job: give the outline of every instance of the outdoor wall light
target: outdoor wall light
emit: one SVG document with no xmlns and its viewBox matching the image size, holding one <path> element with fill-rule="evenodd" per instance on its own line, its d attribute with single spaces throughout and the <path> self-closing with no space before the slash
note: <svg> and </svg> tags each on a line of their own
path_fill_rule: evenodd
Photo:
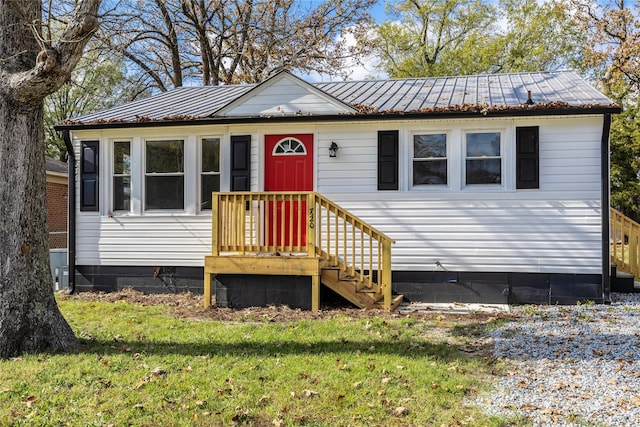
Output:
<svg viewBox="0 0 640 427">
<path fill-rule="evenodd" d="M 332 141 L 329 147 L 329 153 L 330 157 L 334 158 L 337 156 L 337 152 L 339 148 L 339 146 L 333 141 Z"/>
</svg>

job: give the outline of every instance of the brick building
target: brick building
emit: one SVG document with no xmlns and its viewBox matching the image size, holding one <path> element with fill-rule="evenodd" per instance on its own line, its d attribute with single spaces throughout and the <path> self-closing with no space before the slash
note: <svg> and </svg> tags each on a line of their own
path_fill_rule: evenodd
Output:
<svg viewBox="0 0 640 427">
<path fill-rule="evenodd" d="M 67 248 L 68 201 L 68 172 L 67 164 L 61 161 L 50 158 L 46 158 L 46 180 L 47 202 L 47 218 L 49 230 L 50 249 Z"/>
</svg>

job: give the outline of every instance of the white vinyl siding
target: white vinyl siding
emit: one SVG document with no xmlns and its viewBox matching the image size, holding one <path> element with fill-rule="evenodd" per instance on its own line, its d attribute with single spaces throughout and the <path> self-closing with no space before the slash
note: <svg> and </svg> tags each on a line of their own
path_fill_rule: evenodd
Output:
<svg viewBox="0 0 640 427">
<path fill-rule="evenodd" d="M 341 147 L 336 160 L 319 156 L 318 191 L 387 234 L 397 242 L 392 246 L 393 269 L 404 271 L 436 271 L 436 260 L 450 271 L 602 274 L 601 243 L 601 204 L 600 147 L 603 118 L 592 116 L 573 118 L 538 118 L 431 121 L 434 130 L 451 129 L 448 143 L 452 144 L 449 165 L 451 183 L 447 191 L 427 192 L 411 192 L 412 176 L 408 171 L 412 158 L 411 145 L 413 133 L 425 131 L 425 123 L 400 125 L 400 162 L 401 187 L 399 192 L 385 193 L 376 191 L 376 130 L 391 129 L 399 124 L 390 122 L 371 128 L 350 126 L 347 132 L 337 127 L 328 127 L 321 135 L 320 146 L 334 139 Z M 488 130 L 502 129 L 503 186 L 464 186 L 463 134 L 467 128 L 480 133 L 482 125 Z M 513 129 L 518 126 L 540 126 L 540 190 L 517 191 L 514 187 L 515 163 L 509 156 L 515 141 Z"/>
<path fill-rule="evenodd" d="M 218 113 L 224 116 L 249 116 L 272 115 L 279 116 L 307 114 L 324 115 L 337 114 L 353 112 L 352 109 L 324 93 L 292 76 L 284 74 L 274 80 L 257 88 L 245 98 L 240 98 Z"/>
<path fill-rule="evenodd" d="M 359 123 L 314 123 L 285 125 L 291 133 L 314 133 L 315 151 L 315 189 L 395 240 L 392 250 L 393 269 L 399 271 L 435 271 L 437 260 L 448 270 L 462 272 L 511 272 L 581 274 L 602 274 L 600 148 L 603 118 L 599 116 L 577 117 L 536 117 L 509 119 L 492 119 L 367 122 Z M 190 214 L 189 204 L 183 213 L 145 213 L 109 216 L 101 198 L 101 212 L 77 212 L 78 232 L 77 265 L 201 266 L 211 250 L 211 220 L 209 212 Z M 504 186 L 475 190 L 464 186 L 462 140 L 465 130 L 482 131 L 486 129 L 502 131 Z M 413 134 L 430 131 L 448 132 L 450 184 L 441 191 L 412 191 L 411 172 Z M 221 134 L 221 191 L 228 191 L 228 179 L 224 177 L 230 161 L 228 150 L 230 135 L 252 135 L 252 191 L 261 191 L 263 180 L 261 172 L 264 162 L 264 135 L 282 132 L 283 125 L 177 127 L 169 131 L 195 146 L 198 138 Z M 540 126 L 540 189 L 517 192 L 514 186 L 514 161 L 509 157 L 515 143 L 514 128 L 520 126 Z M 377 131 L 395 129 L 400 133 L 400 189 L 396 192 L 377 191 Z M 101 142 L 127 137 L 132 138 L 132 154 L 136 153 L 136 141 L 153 139 L 144 132 L 161 132 L 156 128 L 77 133 L 75 143 L 82 139 L 101 138 Z M 185 174 L 196 183 L 199 171 L 197 155 L 186 155 Z M 333 140 L 340 148 L 336 158 L 329 158 L 328 147 Z M 108 189 L 104 174 L 101 178 L 101 195 Z M 101 162 L 109 161 L 107 152 L 102 150 Z M 193 206 L 198 190 L 194 185 Z M 132 178 L 138 173 L 132 164 Z"/>
</svg>

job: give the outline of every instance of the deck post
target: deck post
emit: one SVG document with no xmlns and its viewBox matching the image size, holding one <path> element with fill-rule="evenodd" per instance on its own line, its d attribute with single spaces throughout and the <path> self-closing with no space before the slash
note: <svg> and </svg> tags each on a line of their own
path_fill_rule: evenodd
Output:
<svg viewBox="0 0 640 427">
<path fill-rule="evenodd" d="M 384 309 L 388 311 L 392 311 L 392 285 L 391 262 L 391 242 L 387 239 L 383 239 L 382 246 L 383 250 L 382 259 L 382 286 L 384 301 Z"/>
<path fill-rule="evenodd" d="M 315 274 L 311 276 L 312 278 L 312 303 L 311 308 L 313 312 L 319 311 L 320 305 L 320 275 Z"/>
<path fill-rule="evenodd" d="M 217 193 L 213 191 L 212 196 L 212 207 L 211 211 L 212 219 L 212 256 L 219 256 L 219 226 L 220 222 L 219 207 L 219 197 Z"/>
<path fill-rule="evenodd" d="M 205 271 L 204 276 L 204 308 L 209 308 L 211 305 L 212 298 L 211 279 L 212 274 L 208 272 Z"/>
<path fill-rule="evenodd" d="M 308 213 L 307 224 L 306 236 L 307 242 L 307 253 L 309 257 L 315 257 L 316 253 L 316 234 L 317 216 L 315 198 L 315 193 L 307 193 L 307 209 Z"/>
</svg>

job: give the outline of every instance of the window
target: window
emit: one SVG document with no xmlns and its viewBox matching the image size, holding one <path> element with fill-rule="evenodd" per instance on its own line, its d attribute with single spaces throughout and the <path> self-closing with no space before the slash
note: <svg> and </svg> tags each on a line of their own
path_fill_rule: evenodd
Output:
<svg viewBox="0 0 640 427">
<path fill-rule="evenodd" d="M 501 136 L 500 132 L 486 132 L 482 133 L 466 133 L 466 160 L 465 164 L 466 182 L 467 185 L 483 184 L 502 184 L 502 179 Z"/>
<path fill-rule="evenodd" d="M 286 138 L 275 144 L 272 155 L 296 155 L 294 154 L 305 155 L 306 153 L 306 149 L 303 143 L 297 139 L 291 138 Z"/>
<path fill-rule="evenodd" d="M 131 186 L 131 159 L 130 142 L 126 141 L 118 141 L 113 143 L 113 210 L 123 210 L 128 211 L 130 206 Z"/>
<path fill-rule="evenodd" d="M 413 142 L 413 185 L 447 185 L 447 134 L 428 134 L 414 135 Z"/>
<path fill-rule="evenodd" d="M 146 141 L 145 148 L 146 161 L 145 174 L 145 210 L 160 209 L 184 209 L 184 140 L 165 140 L 163 141 Z"/>
<path fill-rule="evenodd" d="M 206 210 L 211 210 L 211 193 L 220 191 L 220 138 L 202 138 L 201 143 L 201 209 Z"/>
</svg>

